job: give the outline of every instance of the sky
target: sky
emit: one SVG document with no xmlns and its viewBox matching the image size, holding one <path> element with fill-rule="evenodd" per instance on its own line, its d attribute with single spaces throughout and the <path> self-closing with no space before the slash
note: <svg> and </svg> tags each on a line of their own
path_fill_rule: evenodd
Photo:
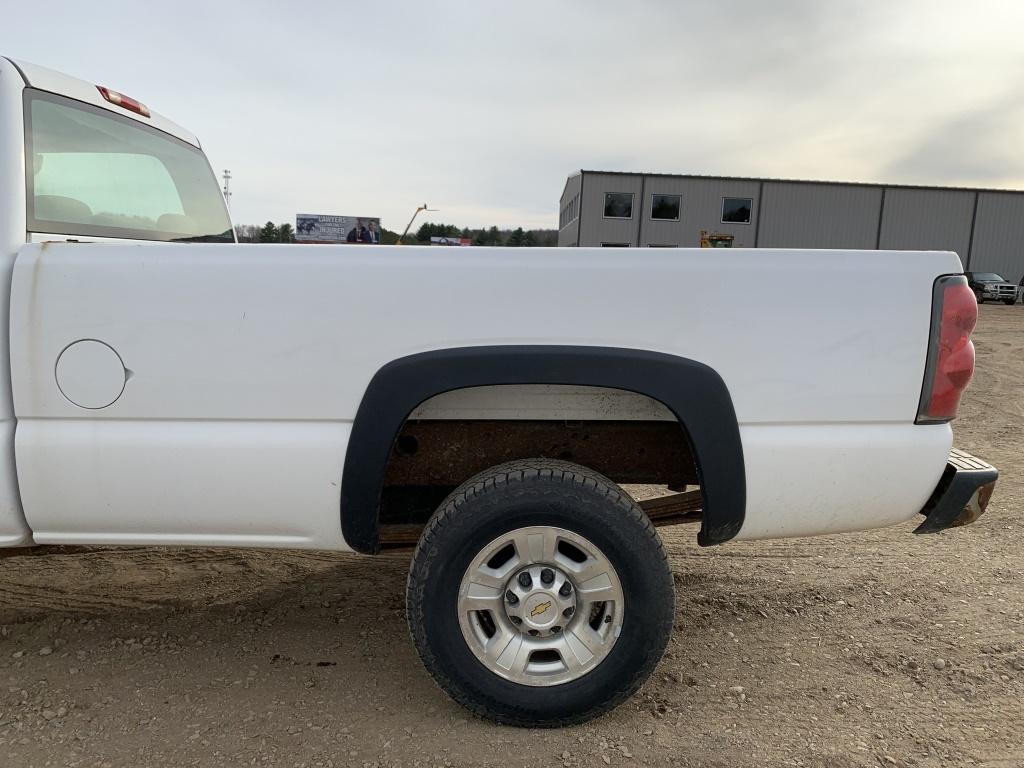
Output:
<svg viewBox="0 0 1024 768">
<path fill-rule="evenodd" d="M 401 232 L 418 203 L 440 210 L 423 219 L 466 226 L 556 228 L 564 179 L 579 168 L 1024 189 L 1024 3 L 1017 0 L 735 0 L 702 2 L 617 0 L 372 2 L 177 1 L 172 4 L 109 0 L 92 3 L 46 1 L 4 7 L 0 52 L 122 91 L 198 134 L 215 170 L 232 170 L 232 214 L 236 223 L 293 222 L 297 212 L 381 217 L 383 226 Z"/>
</svg>

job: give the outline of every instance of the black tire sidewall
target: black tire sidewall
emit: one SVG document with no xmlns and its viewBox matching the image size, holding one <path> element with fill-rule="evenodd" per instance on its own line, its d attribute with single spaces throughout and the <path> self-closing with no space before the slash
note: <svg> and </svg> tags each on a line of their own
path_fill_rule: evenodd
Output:
<svg viewBox="0 0 1024 768">
<path fill-rule="evenodd" d="M 525 477 L 489 487 L 444 512 L 449 516 L 443 531 L 423 553 L 418 552 L 410 582 L 410 597 L 413 593 L 412 579 L 421 579 L 420 611 L 410 611 L 410 620 L 418 616 L 419 625 L 413 637 L 429 646 L 437 679 L 452 696 L 466 705 L 480 704 L 488 715 L 510 722 L 526 720 L 536 724 L 576 722 L 614 705 L 638 688 L 660 659 L 671 631 L 674 611 L 673 583 L 664 553 L 646 518 L 628 514 L 593 481 L 573 482 L 557 476 Z M 458 620 L 457 601 L 461 581 L 470 563 L 486 545 L 506 532 L 528 526 L 551 526 L 567 529 L 589 540 L 610 560 L 618 575 L 625 598 L 621 634 L 606 658 L 582 678 L 554 686 L 526 686 L 506 680 L 487 669 L 474 655 L 464 639 Z"/>
</svg>

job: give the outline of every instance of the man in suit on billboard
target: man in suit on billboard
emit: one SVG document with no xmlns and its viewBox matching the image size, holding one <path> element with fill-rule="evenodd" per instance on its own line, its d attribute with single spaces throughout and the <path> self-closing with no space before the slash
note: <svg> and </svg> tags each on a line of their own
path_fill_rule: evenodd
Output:
<svg viewBox="0 0 1024 768">
<path fill-rule="evenodd" d="M 348 243 L 364 243 L 369 242 L 366 228 L 364 227 L 362 219 L 356 219 L 355 227 L 349 232 L 346 239 Z"/>
</svg>

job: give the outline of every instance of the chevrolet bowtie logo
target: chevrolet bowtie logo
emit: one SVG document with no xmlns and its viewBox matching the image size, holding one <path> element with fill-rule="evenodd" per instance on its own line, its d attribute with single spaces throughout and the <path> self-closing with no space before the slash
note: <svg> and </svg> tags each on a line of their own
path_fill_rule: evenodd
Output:
<svg viewBox="0 0 1024 768">
<path fill-rule="evenodd" d="M 535 617 L 544 613 L 551 607 L 551 601 L 547 601 L 542 603 L 537 604 L 530 612 L 531 617 Z"/>
</svg>

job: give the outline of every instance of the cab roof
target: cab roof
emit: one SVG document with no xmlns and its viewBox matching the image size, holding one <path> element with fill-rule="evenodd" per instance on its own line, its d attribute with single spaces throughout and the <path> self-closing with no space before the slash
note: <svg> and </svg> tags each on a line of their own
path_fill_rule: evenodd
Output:
<svg viewBox="0 0 1024 768">
<path fill-rule="evenodd" d="M 95 84 L 69 76 L 54 70 L 19 60 L 8 59 L 20 72 L 27 85 L 33 88 L 57 94 L 108 110 L 122 117 L 126 117 L 151 126 L 182 140 L 198 148 L 200 144 L 196 136 L 179 125 L 157 113 L 150 110 L 150 116 L 146 117 L 115 105 L 107 101 L 98 90 L 98 86 L 104 84 Z"/>
</svg>

